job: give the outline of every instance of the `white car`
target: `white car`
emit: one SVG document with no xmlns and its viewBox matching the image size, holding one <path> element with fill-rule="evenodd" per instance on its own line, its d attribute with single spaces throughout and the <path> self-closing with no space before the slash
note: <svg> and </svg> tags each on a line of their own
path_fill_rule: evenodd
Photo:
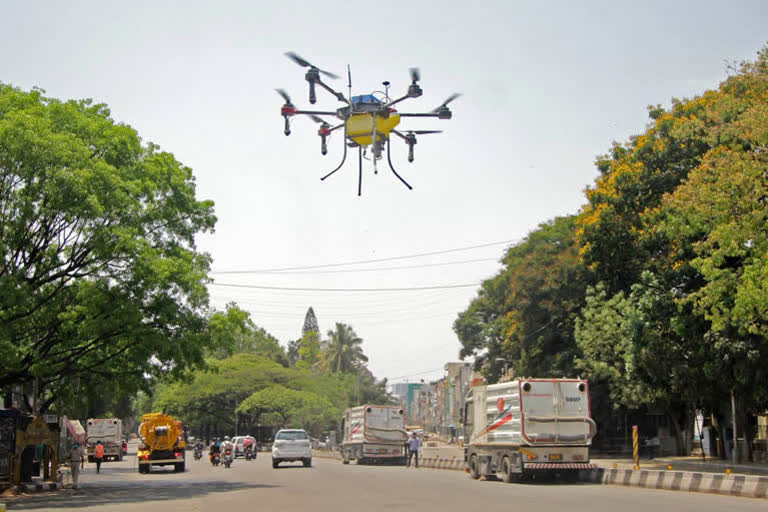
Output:
<svg viewBox="0 0 768 512">
<path fill-rule="evenodd" d="M 272 449 L 272 466 L 276 469 L 281 462 L 286 462 L 301 461 L 305 467 L 311 467 L 312 450 L 310 438 L 304 430 L 298 429 L 285 429 L 280 431 L 276 434 Z"/>
</svg>

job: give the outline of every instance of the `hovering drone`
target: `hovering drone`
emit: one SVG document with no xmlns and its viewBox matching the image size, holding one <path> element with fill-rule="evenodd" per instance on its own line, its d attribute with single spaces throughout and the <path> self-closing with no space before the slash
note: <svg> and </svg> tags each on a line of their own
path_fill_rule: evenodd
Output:
<svg viewBox="0 0 768 512">
<path fill-rule="evenodd" d="M 309 103 L 316 104 L 316 85 L 320 86 L 346 105 L 334 111 L 319 111 L 299 110 L 293 105 L 287 92 L 282 89 L 275 89 L 285 101 L 280 113 L 285 119 L 284 132 L 286 136 L 290 135 L 290 118 L 297 114 L 306 115 L 319 124 L 318 134 L 321 140 L 321 154 L 327 154 L 327 139 L 333 132 L 343 128 L 344 132 L 344 152 L 340 165 L 320 179 L 324 180 L 340 170 L 347 158 L 347 148 L 358 148 L 359 162 L 358 196 L 361 195 L 363 158 L 370 149 L 375 174 L 379 173 L 375 162 L 382 158 L 385 146 L 389 167 L 395 175 L 408 189 L 413 189 L 398 173 L 392 165 L 390 153 L 390 134 L 394 134 L 408 145 L 408 162 L 414 162 L 414 146 L 417 142 L 417 135 L 441 133 L 441 130 L 408 130 L 404 133 L 395 129 L 403 117 L 432 117 L 440 119 L 451 119 L 453 115 L 447 105 L 460 96 L 458 93 L 450 95 L 441 105 L 430 112 L 422 113 L 400 113 L 392 107 L 408 98 L 416 98 L 422 96 L 422 89 L 418 84 L 421 75 L 417 68 L 410 68 L 411 83 L 405 95 L 394 100 L 389 97 L 389 81 L 383 81 L 385 91 L 375 91 L 370 94 L 351 96 L 351 73 L 348 66 L 348 75 L 349 99 L 322 81 L 321 74 L 333 79 L 339 79 L 337 75 L 320 69 L 293 52 L 287 52 L 286 56 L 301 66 L 309 69 L 304 76 L 309 84 Z M 339 125 L 332 126 L 320 116 L 332 116 L 342 121 Z"/>
</svg>

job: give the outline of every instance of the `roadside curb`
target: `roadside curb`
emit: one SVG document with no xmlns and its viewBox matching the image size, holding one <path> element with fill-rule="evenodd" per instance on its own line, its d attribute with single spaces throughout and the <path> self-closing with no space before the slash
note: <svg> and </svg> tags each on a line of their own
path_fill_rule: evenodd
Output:
<svg viewBox="0 0 768 512">
<path fill-rule="evenodd" d="M 597 483 L 682 491 L 721 494 L 735 496 L 758 498 L 768 498 L 768 477 L 758 476 L 675 471 L 618 469 L 601 468 L 589 474 L 589 480 Z"/>
<path fill-rule="evenodd" d="M 598 468 L 591 471 L 580 472 L 584 480 L 592 483 L 680 491 L 707 493 L 756 498 L 768 498 L 768 477 L 748 475 L 710 473 L 701 472 L 658 470 L 645 470 Z M 424 468 L 460 471 L 464 471 L 464 460 L 458 457 L 430 457 L 419 459 L 419 467 Z M 337 452 L 314 452 L 314 456 L 325 458 L 342 459 Z"/>
<path fill-rule="evenodd" d="M 768 477 L 747 475 L 724 474 L 686 471 L 645 470 L 599 468 L 593 471 L 580 472 L 584 480 L 595 483 L 680 491 L 707 493 L 756 498 L 768 498 Z M 464 459 L 454 458 L 424 458 L 419 461 L 420 467 L 464 471 Z"/>
</svg>

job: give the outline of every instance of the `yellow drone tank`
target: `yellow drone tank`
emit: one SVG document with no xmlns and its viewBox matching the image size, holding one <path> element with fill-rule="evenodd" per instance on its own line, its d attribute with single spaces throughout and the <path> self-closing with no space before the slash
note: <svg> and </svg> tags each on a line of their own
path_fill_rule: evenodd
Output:
<svg viewBox="0 0 768 512">
<path fill-rule="evenodd" d="M 356 143 L 362 146 L 366 146 L 372 144 L 373 140 L 374 116 L 368 113 L 356 114 L 349 117 L 346 122 L 346 128 L 347 136 Z M 391 113 L 387 118 L 376 116 L 375 121 L 377 140 L 387 139 L 391 130 L 395 128 L 399 123 L 401 117 L 396 113 Z"/>
</svg>

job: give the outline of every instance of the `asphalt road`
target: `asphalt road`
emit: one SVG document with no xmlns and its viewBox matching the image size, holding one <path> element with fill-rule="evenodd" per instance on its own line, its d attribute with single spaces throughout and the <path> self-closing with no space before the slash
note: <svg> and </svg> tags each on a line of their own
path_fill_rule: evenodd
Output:
<svg viewBox="0 0 768 512">
<path fill-rule="evenodd" d="M 268 452 L 260 452 L 256 461 L 237 459 L 231 468 L 213 467 L 204 459 L 197 462 L 188 459 L 186 472 L 177 474 L 158 467 L 150 475 L 138 474 L 133 455 L 120 463 L 103 463 L 101 474 L 96 475 L 94 465 L 88 465 L 81 477 L 80 488 L 4 499 L 8 511 L 22 510 L 123 512 L 128 511 L 156 512 L 195 511 L 232 512 L 242 510 L 341 512 L 349 510 L 364 511 L 455 511 L 468 512 L 518 509 L 539 512 L 649 512 L 766 511 L 767 500 L 578 483 L 550 483 L 506 484 L 494 481 L 473 481 L 463 472 L 390 466 L 371 466 L 343 465 L 337 460 L 315 458 L 312 468 L 303 468 L 300 463 L 287 464 L 276 470 L 272 469 Z"/>
</svg>

